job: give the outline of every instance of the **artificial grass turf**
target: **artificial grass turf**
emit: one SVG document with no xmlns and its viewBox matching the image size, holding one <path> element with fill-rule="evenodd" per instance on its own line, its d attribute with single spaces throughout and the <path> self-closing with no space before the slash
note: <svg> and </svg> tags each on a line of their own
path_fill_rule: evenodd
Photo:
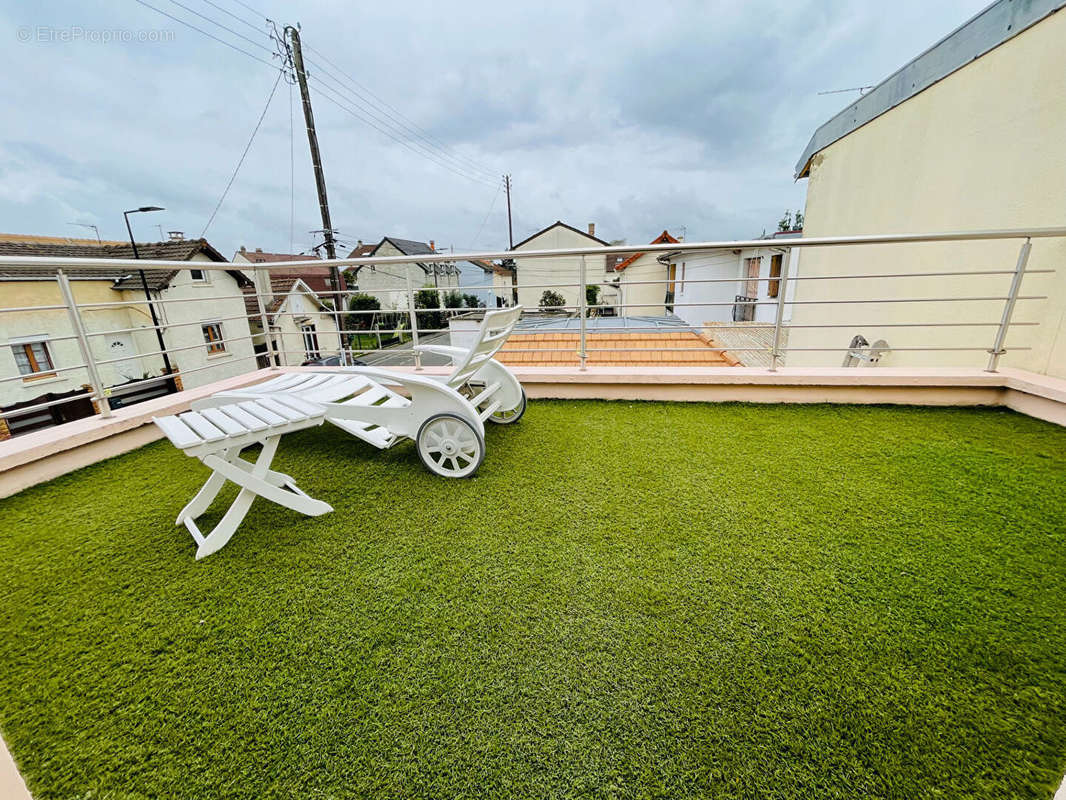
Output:
<svg viewBox="0 0 1066 800">
<path fill-rule="evenodd" d="M 35 797 L 697 797 L 1051 797 L 1066 764 L 1066 431 L 1009 412 L 988 410 L 533 401 L 520 425 L 488 430 L 489 453 L 476 479 L 449 482 L 424 472 L 410 444 L 381 454 L 328 426 L 285 437 L 274 465 L 337 510 L 312 520 L 259 500 L 228 547 L 200 563 L 174 516 L 206 476 L 206 470 L 162 441 L 0 501 L 0 727 Z"/>
</svg>

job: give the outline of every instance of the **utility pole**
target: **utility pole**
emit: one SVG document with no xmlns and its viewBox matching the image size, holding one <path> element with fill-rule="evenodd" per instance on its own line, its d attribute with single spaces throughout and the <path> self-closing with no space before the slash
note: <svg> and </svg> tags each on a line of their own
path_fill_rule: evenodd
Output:
<svg viewBox="0 0 1066 800">
<path fill-rule="evenodd" d="M 503 175 L 506 193 L 509 241 L 509 250 L 514 248 L 513 236 L 511 198 L 511 175 Z M 512 257 L 510 260 L 512 290 L 512 298 L 514 306 L 518 304 L 517 271 L 517 266 Z"/>
<path fill-rule="evenodd" d="M 509 249 L 513 248 L 514 245 L 513 240 L 512 217 L 511 202 L 511 175 L 503 175 L 506 193 L 508 221 L 509 245 Z"/>
<path fill-rule="evenodd" d="M 312 110 L 302 52 L 299 28 L 286 25 L 285 32 L 292 46 L 292 62 L 301 94 L 302 104 L 319 201 L 326 254 L 331 261 L 336 259 L 335 240 L 329 212 L 326 186 Z M 330 282 L 333 299 L 334 316 L 341 342 L 342 363 L 347 363 L 343 333 L 346 328 L 345 319 L 337 311 L 341 302 L 339 269 L 335 266 L 330 266 Z"/>
</svg>

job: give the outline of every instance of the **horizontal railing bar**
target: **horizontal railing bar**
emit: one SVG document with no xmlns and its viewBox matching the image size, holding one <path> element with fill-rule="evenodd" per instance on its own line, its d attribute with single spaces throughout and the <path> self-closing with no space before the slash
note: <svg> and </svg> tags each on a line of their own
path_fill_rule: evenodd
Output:
<svg viewBox="0 0 1066 800">
<path fill-rule="evenodd" d="M 761 283 L 772 282 L 792 283 L 796 281 L 817 280 L 842 280 L 876 278 L 944 277 L 961 276 L 1013 275 L 1015 270 L 980 270 L 978 271 L 948 272 L 892 273 L 840 275 L 821 275 L 749 278 L 745 276 L 726 278 L 676 278 L 672 279 L 667 278 L 643 281 L 624 281 L 619 285 L 623 289 L 628 286 L 676 284 L 682 286 L 693 284 L 720 283 L 745 283 L 749 281 Z M 1027 270 L 1026 276 L 1037 274 L 1054 274 L 1056 269 Z"/>
<path fill-rule="evenodd" d="M 35 379 L 43 381 L 44 377 L 63 372 L 73 371 L 79 369 L 85 369 L 87 365 L 83 363 L 81 364 L 72 366 L 58 367 L 41 372 L 24 375 L 21 374 L 8 377 L 0 378 L 0 383 L 12 382 L 16 381 L 29 379 L 27 383 L 31 384 L 35 382 Z"/>
<path fill-rule="evenodd" d="M 201 348 L 207 348 L 209 344 L 217 343 L 228 344 L 233 342 L 250 340 L 255 338 L 261 334 L 252 334 L 254 335 L 233 337 L 215 340 L 211 343 L 205 342 L 179 347 L 168 347 L 165 352 L 169 354 L 179 352 Z M 137 353 L 113 359 L 100 360 L 96 360 L 96 365 L 103 365 L 132 360 L 138 358 L 143 358 L 159 356 L 163 356 L 163 351 L 152 351 L 145 353 Z M 229 352 L 224 350 L 222 353 L 207 354 L 210 355 L 223 355 Z"/>
<path fill-rule="evenodd" d="M 488 261 L 494 259 L 531 259 L 564 256 L 593 256 L 634 253 L 681 253 L 722 250 L 773 249 L 784 251 L 814 247 L 1027 239 L 1066 237 L 1066 227 L 1053 227 L 992 229 L 925 233 L 887 234 L 856 236 L 802 237 L 783 239 L 728 240 L 636 245 L 612 245 L 595 247 L 424 254 L 417 256 L 375 256 L 333 259 L 311 259 L 281 263 L 273 268 L 291 270 L 307 267 L 332 267 L 424 263 L 451 263 L 463 261 Z M 254 271 L 265 266 L 232 262 L 196 262 L 144 259 L 132 264 L 130 259 L 110 258 L 92 258 L 0 256 L 0 266 L 15 269 L 38 269 L 43 266 L 54 266 L 66 269 L 114 267 L 124 275 L 143 269 L 159 267 L 175 270 L 231 270 Z"/>
<path fill-rule="evenodd" d="M 165 330 L 173 328 L 185 327 L 220 322 L 240 320 L 254 320 L 257 315 L 242 315 L 238 316 L 217 318 L 213 317 L 203 321 L 195 321 L 176 323 L 169 323 L 159 326 L 153 325 L 94 332 L 86 330 L 86 336 L 97 336 L 112 335 L 122 333 L 133 333 L 142 331 Z M 67 338 L 78 338 L 76 337 L 63 337 Z"/>
<path fill-rule="evenodd" d="M 59 405 L 83 398 L 94 399 L 90 392 L 84 392 L 61 399 L 50 401 L 10 411 L 6 411 L 0 410 L 0 419 L 5 419 L 20 416 L 51 407 L 55 405 Z M 95 412 L 92 416 L 96 416 Z"/>
</svg>

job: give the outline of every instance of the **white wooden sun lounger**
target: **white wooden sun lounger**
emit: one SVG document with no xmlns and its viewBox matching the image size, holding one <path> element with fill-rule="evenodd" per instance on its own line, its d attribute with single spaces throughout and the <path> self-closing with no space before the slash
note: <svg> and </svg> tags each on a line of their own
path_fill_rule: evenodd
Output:
<svg viewBox="0 0 1066 800">
<path fill-rule="evenodd" d="M 185 525 L 197 544 L 196 558 L 200 559 L 217 551 L 227 543 L 243 520 L 257 496 L 310 516 L 317 516 L 334 510 L 326 503 L 309 497 L 296 486 L 293 477 L 269 469 L 282 434 L 323 424 L 326 409 L 296 397 L 281 396 L 246 399 L 201 410 L 152 419 L 174 446 L 200 460 L 213 471 L 198 493 L 180 512 L 174 524 Z M 214 528 L 205 536 L 194 522 L 212 503 L 228 479 L 241 487 L 238 495 Z M 263 447 L 254 464 L 239 457 L 242 449 L 258 443 Z"/>
<path fill-rule="evenodd" d="M 522 307 L 486 312 L 476 343 L 471 349 L 433 345 L 420 346 L 417 350 L 451 357 L 454 367 L 448 376 L 420 376 L 366 367 L 357 367 L 318 372 L 289 373 L 245 389 L 224 392 L 194 403 L 193 408 L 200 411 L 251 398 L 296 399 L 322 407 L 327 421 L 382 450 L 406 439 L 414 439 L 420 459 L 431 472 L 447 477 L 466 477 L 476 472 L 484 457 L 484 421 L 507 425 L 519 421 L 527 405 L 524 390 L 510 369 L 492 358 L 508 337 L 522 312 Z"/>
</svg>

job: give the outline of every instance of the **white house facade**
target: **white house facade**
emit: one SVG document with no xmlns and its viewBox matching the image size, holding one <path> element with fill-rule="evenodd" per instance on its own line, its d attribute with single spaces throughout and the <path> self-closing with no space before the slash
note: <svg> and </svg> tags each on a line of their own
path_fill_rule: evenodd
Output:
<svg viewBox="0 0 1066 800">
<path fill-rule="evenodd" d="M 417 290 L 426 287 L 460 290 L 461 274 L 459 267 L 453 263 L 433 262 L 432 257 L 436 252 L 432 244 L 386 236 L 365 257 L 382 256 L 426 256 L 426 259 L 417 262 L 362 265 L 348 269 L 350 275 L 354 274 L 355 287 L 349 287 L 352 291 L 373 295 L 380 302 L 382 310 L 404 310 L 408 308 L 407 289 Z"/>
</svg>

